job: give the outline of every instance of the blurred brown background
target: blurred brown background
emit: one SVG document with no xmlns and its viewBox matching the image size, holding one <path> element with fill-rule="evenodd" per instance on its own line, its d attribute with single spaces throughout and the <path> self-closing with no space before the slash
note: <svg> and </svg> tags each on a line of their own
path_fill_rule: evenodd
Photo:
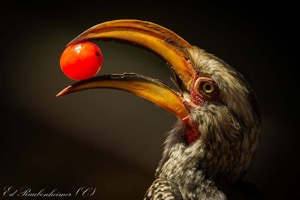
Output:
<svg viewBox="0 0 300 200">
<path fill-rule="evenodd" d="M 295 6 L 288 4 L 276 4 L 262 5 L 257 2 L 245 3 L 190 2 L 166 3 L 151 1 L 137 3 L 110 1 L 104 2 L 88 1 L 79 3 L 55 1 L 40 3 L 26 2 L 2 3 L 0 10 L 1 30 L 0 34 L 1 48 L 1 137 L 0 166 L 0 200 L 3 196 L 3 187 L 8 186 L 21 187 L 26 186 L 37 192 L 45 187 L 49 192 L 56 187 L 62 193 L 74 192 L 81 186 L 97 187 L 95 195 L 91 199 L 103 199 L 107 200 L 120 199 L 141 199 L 154 178 L 154 172 L 161 155 L 163 141 L 176 119 L 169 113 L 147 101 L 123 92 L 107 90 L 93 90 L 56 98 L 56 93 L 73 82 L 61 73 L 59 65 L 59 58 L 67 43 L 87 28 L 108 20 L 131 18 L 152 21 L 173 30 L 192 44 L 200 47 L 216 55 L 241 72 L 256 92 L 261 104 L 263 121 L 263 135 L 256 157 L 245 179 L 260 188 L 268 199 L 288 199 L 299 193 L 299 140 L 297 122 L 299 111 L 299 90 L 296 70 L 298 53 L 294 48 L 298 36 L 294 29 L 296 21 Z M 120 43 L 110 42 L 97 42 L 104 56 L 104 62 L 101 74 L 111 73 L 134 72 L 157 78 L 171 85 L 170 73 L 163 60 L 146 50 Z"/>
</svg>

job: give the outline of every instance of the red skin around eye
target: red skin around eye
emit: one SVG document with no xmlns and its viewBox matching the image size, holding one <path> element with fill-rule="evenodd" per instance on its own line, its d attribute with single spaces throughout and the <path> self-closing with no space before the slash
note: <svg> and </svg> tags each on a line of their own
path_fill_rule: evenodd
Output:
<svg viewBox="0 0 300 200">
<path fill-rule="evenodd" d="M 102 53 L 98 46 L 92 43 L 88 42 L 83 42 L 85 43 L 81 43 L 73 45 L 68 46 L 63 52 L 60 59 L 60 63 L 61 69 L 66 76 L 74 80 L 82 80 L 91 78 L 97 74 L 101 67 L 103 62 L 103 58 Z"/>
</svg>

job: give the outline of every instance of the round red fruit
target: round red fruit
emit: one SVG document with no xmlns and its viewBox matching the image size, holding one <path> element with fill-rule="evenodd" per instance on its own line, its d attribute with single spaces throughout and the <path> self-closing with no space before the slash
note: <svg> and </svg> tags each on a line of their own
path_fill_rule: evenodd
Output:
<svg viewBox="0 0 300 200">
<path fill-rule="evenodd" d="M 103 61 L 103 58 L 102 53 L 98 46 L 92 43 L 88 42 L 83 42 L 85 43 L 80 43 L 73 45 L 68 46 L 63 52 L 60 59 L 60 63 L 61 69 L 66 76 L 74 80 L 81 80 L 88 79 L 96 75 L 100 69 L 102 65 Z"/>
</svg>

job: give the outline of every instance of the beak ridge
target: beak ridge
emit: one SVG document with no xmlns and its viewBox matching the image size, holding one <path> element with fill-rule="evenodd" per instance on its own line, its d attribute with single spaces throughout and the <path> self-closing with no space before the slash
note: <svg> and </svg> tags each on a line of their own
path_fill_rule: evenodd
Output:
<svg viewBox="0 0 300 200">
<path fill-rule="evenodd" d="M 169 65 L 182 81 L 187 88 L 190 88 L 192 82 L 195 75 L 195 71 L 190 61 L 190 56 L 187 50 L 193 47 L 189 43 L 172 31 L 166 28 L 156 24 L 149 22 L 137 20 L 117 20 L 105 22 L 92 27 L 88 29 L 78 36 L 67 45 L 70 45 L 89 40 L 112 39 L 127 41 L 143 46 L 153 51 L 159 55 L 169 63 Z"/>
</svg>

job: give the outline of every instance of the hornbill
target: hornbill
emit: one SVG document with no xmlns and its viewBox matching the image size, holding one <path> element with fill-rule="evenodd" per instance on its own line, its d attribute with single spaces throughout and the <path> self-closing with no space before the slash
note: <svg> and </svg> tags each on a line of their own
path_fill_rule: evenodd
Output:
<svg viewBox="0 0 300 200">
<path fill-rule="evenodd" d="M 155 174 L 156 178 L 144 196 L 144 200 L 175 199 L 201 200 L 212 199 L 231 199 L 231 186 L 242 178 L 251 163 L 254 154 L 260 137 L 260 116 L 258 102 L 255 95 L 241 74 L 217 57 L 204 51 L 204 50 L 192 45 L 170 30 L 159 25 L 150 22 L 137 20 L 114 20 L 99 24 L 90 28 L 71 41 L 68 45 L 91 40 L 118 40 L 125 41 L 142 46 L 156 53 L 163 58 L 174 73 L 173 80 L 177 87 L 178 92 L 158 80 L 133 73 L 104 75 L 81 81 L 69 86 L 56 95 L 59 96 L 88 89 L 101 88 L 111 88 L 129 92 L 153 102 L 178 116 L 178 121 L 169 134 L 165 142 L 163 154 Z"/>
</svg>

